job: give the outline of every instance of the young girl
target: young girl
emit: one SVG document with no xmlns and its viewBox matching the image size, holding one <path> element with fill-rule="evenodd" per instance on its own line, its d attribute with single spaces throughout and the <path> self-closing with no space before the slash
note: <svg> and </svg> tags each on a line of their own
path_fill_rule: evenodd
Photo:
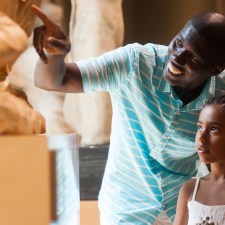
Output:
<svg viewBox="0 0 225 225">
<path fill-rule="evenodd" d="M 190 180 L 182 186 L 179 194 L 177 206 L 177 211 L 174 223 L 174 225 L 225 225 L 225 95 L 219 97 L 215 97 L 205 104 L 200 113 L 199 120 L 197 125 L 198 129 L 196 135 L 196 148 L 202 163 L 206 164 L 210 164 L 211 172 L 205 177 Z"/>
</svg>

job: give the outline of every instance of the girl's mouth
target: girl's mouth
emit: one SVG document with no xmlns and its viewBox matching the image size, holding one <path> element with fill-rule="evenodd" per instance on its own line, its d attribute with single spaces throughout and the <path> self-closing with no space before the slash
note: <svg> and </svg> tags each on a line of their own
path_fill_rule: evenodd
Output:
<svg viewBox="0 0 225 225">
<path fill-rule="evenodd" d="M 198 147 L 198 153 L 201 154 L 208 154 L 209 152 L 206 147 L 202 146 Z"/>
</svg>

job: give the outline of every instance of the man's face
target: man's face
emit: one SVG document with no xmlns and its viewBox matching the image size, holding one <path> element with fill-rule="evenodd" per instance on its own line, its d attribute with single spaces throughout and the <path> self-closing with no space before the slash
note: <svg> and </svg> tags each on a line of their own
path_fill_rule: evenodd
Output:
<svg viewBox="0 0 225 225">
<path fill-rule="evenodd" d="M 215 66 L 216 58 L 216 51 L 213 47 L 213 43 L 211 43 L 198 33 L 196 29 L 189 23 L 184 27 L 181 31 L 169 44 L 168 57 L 163 73 L 163 75 L 167 82 L 173 86 L 176 86 L 186 90 L 192 90 L 198 88 L 208 80 L 210 74 L 213 70 Z"/>
</svg>

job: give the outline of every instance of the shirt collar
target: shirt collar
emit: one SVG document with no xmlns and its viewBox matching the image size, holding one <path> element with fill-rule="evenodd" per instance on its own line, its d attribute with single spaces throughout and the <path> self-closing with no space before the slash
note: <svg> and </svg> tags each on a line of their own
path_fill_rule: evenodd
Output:
<svg viewBox="0 0 225 225">
<path fill-rule="evenodd" d="M 202 105 L 206 103 L 208 99 L 213 98 L 211 97 L 215 96 L 215 91 L 216 77 L 214 76 L 210 78 L 203 89 L 199 97 L 194 100 L 182 108 L 185 110 L 200 110 L 202 106 Z M 156 78 L 153 74 L 152 80 L 153 88 L 154 89 L 161 92 L 168 93 L 172 96 L 173 96 L 173 93 L 172 86 L 167 82 L 162 74 Z M 164 63 L 163 67 L 164 69 L 165 61 Z M 177 99 L 177 100 L 181 101 L 178 99 Z"/>
<path fill-rule="evenodd" d="M 215 91 L 216 77 L 214 76 L 209 79 L 201 93 L 196 99 L 188 104 L 183 108 L 186 108 L 188 110 L 200 110 L 205 103 L 211 98 L 214 96 L 215 96 Z"/>
</svg>

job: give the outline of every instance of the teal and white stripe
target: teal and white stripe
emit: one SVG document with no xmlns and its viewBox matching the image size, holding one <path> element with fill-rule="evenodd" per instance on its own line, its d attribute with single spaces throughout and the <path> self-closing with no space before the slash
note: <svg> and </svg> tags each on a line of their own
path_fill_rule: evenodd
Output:
<svg viewBox="0 0 225 225">
<path fill-rule="evenodd" d="M 162 72 L 167 58 L 167 47 L 158 45 L 148 44 L 144 46 L 137 44 L 132 44 L 115 50 L 95 59 L 77 62 L 82 74 L 84 91 L 108 91 L 111 96 L 113 107 L 113 113 L 111 137 L 109 154 L 102 186 L 99 197 L 99 204 L 104 224 L 110 225 L 127 224 L 133 224 L 137 225 L 152 224 L 159 213 L 164 210 L 170 218 L 174 219 L 177 196 L 181 184 L 196 174 L 199 164 L 194 145 L 194 140 L 199 110 L 202 104 L 210 97 L 225 92 L 224 75 L 217 77 L 212 77 L 200 97 L 182 108 L 182 103 L 162 76 Z"/>
</svg>

